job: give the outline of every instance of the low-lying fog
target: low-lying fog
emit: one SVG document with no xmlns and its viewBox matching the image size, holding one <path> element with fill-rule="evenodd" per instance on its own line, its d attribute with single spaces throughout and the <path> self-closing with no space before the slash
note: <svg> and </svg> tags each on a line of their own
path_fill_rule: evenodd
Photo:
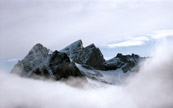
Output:
<svg viewBox="0 0 173 108">
<path fill-rule="evenodd" d="M 23 78 L 3 72 L 0 72 L 0 108 L 173 108 L 173 48 L 171 42 L 166 42 L 156 47 L 155 51 L 152 52 L 152 58 L 147 59 L 143 64 L 140 69 L 139 73 L 129 80 L 129 83 L 125 85 L 106 85 L 103 87 L 91 87 L 89 84 L 82 88 L 73 87 L 60 82 L 35 80 L 26 78 Z"/>
</svg>

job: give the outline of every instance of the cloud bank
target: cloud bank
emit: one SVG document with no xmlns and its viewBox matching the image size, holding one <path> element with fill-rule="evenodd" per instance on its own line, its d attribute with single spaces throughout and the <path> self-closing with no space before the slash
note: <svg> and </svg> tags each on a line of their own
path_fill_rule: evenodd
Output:
<svg viewBox="0 0 173 108">
<path fill-rule="evenodd" d="M 173 28 L 172 21 L 173 18 L 172 13 L 173 8 L 172 5 L 172 0 L 35 0 L 1 0 L 0 3 L 0 53 L 0 59 L 8 58 L 18 58 L 23 57 L 32 46 L 38 42 L 43 44 L 49 48 L 53 50 L 60 50 L 65 46 L 81 38 L 86 46 L 91 43 L 94 43 L 98 46 L 102 46 L 106 43 L 108 43 L 135 37 L 136 35 L 140 34 L 142 35 L 156 30 L 171 29 Z M 138 44 L 142 43 L 136 42 Z"/>
<path fill-rule="evenodd" d="M 101 87 L 94 87 L 89 84 L 82 88 L 76 88 L 72 87 L 60 82 L 46 81 L 42 81 L 23 78 L 13 75 L 5 74 L 4 72 L 0 72 L 0 108 L 60 108 L 113 108 L 117 107 L 122 108 L 173 108 L 173 67 L 173 48 L 169 47 L 173 44 L 170 42 L 166 42 L 157 47 L 153 53 L 153 57 L 145 61 L 141 67 L 140 72 L 130 79 L 128 84 L 119 86 L 115 85 L 108 85 Z"/>
</svg>

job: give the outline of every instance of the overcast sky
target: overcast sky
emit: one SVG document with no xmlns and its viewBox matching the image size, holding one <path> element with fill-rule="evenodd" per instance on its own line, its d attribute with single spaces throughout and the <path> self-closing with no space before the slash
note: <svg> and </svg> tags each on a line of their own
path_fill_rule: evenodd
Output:
<svg viewBox="0 0 173 108">
<path fill-rule="evenodd" d="M 146 51 L 150 51 L 147 46 L 152 45 L 152 41 L 160 39 L 163 37 L 171 36 L 173 33 L 173 22 L 172 24 L 173 14 L 172 12 L 173 8 L 173 0 L 0 0 L 0 59 L 4 59 L 19 58 L 24 57 L 32 47 L 34 45 L 39 42 L 48 48 L 52 50 L 59 50 L 63 48 L 70 43 L 79 39 L 82 39 L 85 46 L 91 43 L 95 43 L 103 52 L 105 56 L 113 56 L 106 52 L 106 51 L 115 50 L 132 47 L 134 51 L 139 51 L 135 48 L 142 46 L 142 48 L 146 48 Z M 126 49 L 127 52 L 131 51 L 130 49 Z"/>
</svg>

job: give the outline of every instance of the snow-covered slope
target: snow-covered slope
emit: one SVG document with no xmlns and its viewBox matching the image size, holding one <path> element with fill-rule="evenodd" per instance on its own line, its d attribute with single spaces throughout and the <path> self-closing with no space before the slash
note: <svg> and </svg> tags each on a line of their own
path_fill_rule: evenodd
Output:
<svg viewBox="0 0 173 108">
<path fill-rule="evenodd" d="M 88 82 L 98 81 L 105 84 L 110 84 L 112 85 L 117 84 L 115 85 L 120 84 L 124 84 L 127 80 L 128 82 L 128 77 L 129 79 L 131 75 L 132 77 L 135 73 L 136 75 L 136 73 L 128 71 L 129 72 L 124 73 L 122 69 L 121 68 L 114 70 L 104 71 L 100 70 L 96 70 L 92 68 L 87 68 L 84 66 L 80 64 L 76 64 L 76 65 L 84 74 L 88 80 Z"/>
</svg>

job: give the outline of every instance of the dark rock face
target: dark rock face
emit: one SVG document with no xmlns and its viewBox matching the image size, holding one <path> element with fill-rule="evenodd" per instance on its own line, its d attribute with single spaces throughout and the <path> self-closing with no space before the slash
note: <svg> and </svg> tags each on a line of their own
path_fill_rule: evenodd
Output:
<svg viewBox="0 0 173 108">
<path fill-rule="evenodd" d="M 93 68 L 102 70 L 104 69 L 104 65 L 103 65 L 105 61 L 105 60 L 99 48 L 98 48 L 93 44 L 90 45 L 84 48 L 81 40 L 79 40 L 75 42 L 68 46 L 62 50 L 60 51 L 66 53 L 71 59 L 72 60 L 77 63 L 87 65 L 93 67 Z"/>
<path fill-rule="evenodd" d="M 52 54 L 48 54 L 51 52 L 46 48 L 44 47 L 40 44 L 36 44 L 31 50 L 27 56 L 22 60 L 17 63 L 14 67 L 11 72 L 13 73 L 17 73 L 21 75 L 21 76 L 25 76 L 32 77 L 36 75 L 38 76 L 42 76 L 48 78 L 53 78 L 57 80 L 64 79 L 71 77 L 71 76 L 76 77 L 82 77 L 84 76 L 76 66 L 74 62 L 71 62 L 69 58 L 65 53 L 56 51 L 55 50 Z"/>
<path fill-rule="evenodd" d="M 131 71 L 140 61 L 142 58 L 141 58 L 137 55 L 134 54 L 130 55 L 123 55 L 120 53 L 118 53 L 117 56 L 112 59 L 111 59 L 107 61 L 106 60 L 105 66 L 105 70 L 115 70 L 119 68 L 122 68 L 123 72 Z"/>
<path fill-rule="evenodd" d="M 61 50 L 59 51 L 62 52 L 66 53 L 69 58 L 73 60 L 78 58 L 79 56 L 80 58 L 80 53 L 82 52 L 83 48 L 83 44 L 81 40 L 80 40 L 73 42 L 73 43 Z"/>
<path fill-rule="evenodd" d="M 103 63 L 105 62 L 105 59 L 104 59 L 102 54 L 100 50 L 98 49 L 100 48 L 96 48 L 94 44 L 92 44 L 84 48 L 80 54 L 80 57 L 79 57 L 73 60 L 76 62 L 81 64 L 85 64 L 90 66 L 96 69 L 100 69 L 100 70 L 104 69 Z"/>
<path fill-rule="evenodd" d="M 68 56 L 64 53 L 56 51 L 55 51 L 50 58 L 49 63 L 49 67 L 51 71 L 52 69 L 52 73 L 56 78 L 58 80 L 62 78 L 67 78 L 71 76 L 76 77 L 80 77 L 84 75 L 80 72 L 80 71 L 76 66 L 74 62 L 70 62 L 70 60 Z"/>
<path fill-rule="evenodd" d="M 130 55 L 123 55 L 120 53 L 117 54 L 117 56 L 107 61 L 106 62 L 104 58 L 99 48 L 98 48 L 93 44 L 90 45 L 86 47 L 83 47 L 82 41 L 80 40 L 77 41 L 71 44 L 65 48 L 60 51 L 63 52 L 67 54 L 70 58 L 73 61 L 80 64 L 87 65 L 94 68 L 94 69 L 103 70 L 115 70 L 121 68 L 123 71 L 124 72 L 130 71 L 133 68 L 139 63 L 139 59 L 142 59 L 139 56 L 134 54 Z"/>
</svg>

